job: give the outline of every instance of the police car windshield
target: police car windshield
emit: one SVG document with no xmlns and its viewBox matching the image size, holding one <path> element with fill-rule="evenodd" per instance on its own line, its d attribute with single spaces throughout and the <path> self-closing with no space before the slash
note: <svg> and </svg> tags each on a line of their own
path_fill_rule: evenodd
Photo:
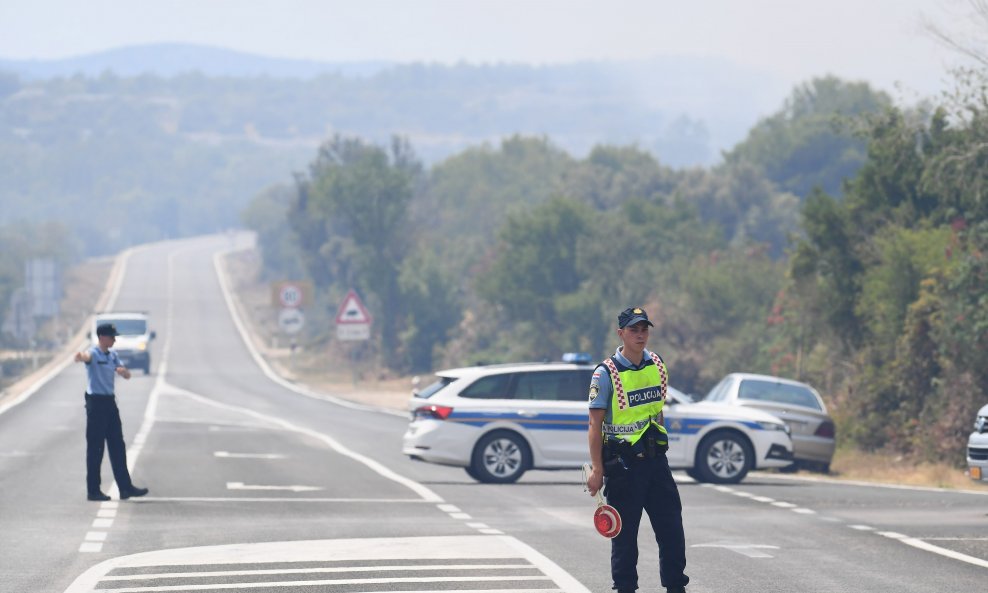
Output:
<svg viewBox="0 0 988 593">
<path fill-rule="evenodd" d="M 101 323 L 109 322 L 114 324 L 117 330 L 118 334 L 127 336 L 138 335 L 142 335 L 146 333 L 146 321 L 142 320 L 103 320 Z"/>
</svg>

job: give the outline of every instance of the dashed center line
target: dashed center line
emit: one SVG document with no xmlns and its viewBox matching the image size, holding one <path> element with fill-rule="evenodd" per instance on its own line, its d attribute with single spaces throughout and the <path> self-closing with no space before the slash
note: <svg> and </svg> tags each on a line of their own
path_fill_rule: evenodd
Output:
<svg viewBox="0 0 988 593">
<path fill-rule="evenodd" d="M 861 524 L 855 524 L 846 526 L 854 530 L 866 532 L 873 532 L 884 537 L 895 540 L 907 545 L 926 551 L 988 569 L 988 560 L 975 557 L 931 544 L 926 540 L 947 541 L 968 541 L 972 538 L 916 538 L 900 533 L 892 531 L 877 531 L 874 527 Z M 801 507 L 795 504 L 762 496 L 758 496 L 726 486 L 712 486 L 704 483 L 704 487 L 711 487 L 718 491 L 731 494 L 754 501 L 766 503 L 776 507 L 790 510 L 796 513 L 807 515 L 817 515 L 816 511 L 812 509 Z M 820 516 L 819 519 L 835 522 L 842 522 L 837 518 Z M 988 538 L 973 538 L 980 541 L 988 541 Z"/>
</svg>

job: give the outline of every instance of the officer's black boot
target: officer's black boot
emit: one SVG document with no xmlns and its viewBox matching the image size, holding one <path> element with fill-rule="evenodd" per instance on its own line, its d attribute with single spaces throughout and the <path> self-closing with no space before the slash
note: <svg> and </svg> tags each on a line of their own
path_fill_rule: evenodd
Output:
<svg viewBox="0 0 988 593">
<path fill-rule="evenodd" d="M 666 593 L 686 593 L 686 591 L 685 586 L 674 586 L 672 587 L 667 587 L 666 589 Z"/>
</svg>

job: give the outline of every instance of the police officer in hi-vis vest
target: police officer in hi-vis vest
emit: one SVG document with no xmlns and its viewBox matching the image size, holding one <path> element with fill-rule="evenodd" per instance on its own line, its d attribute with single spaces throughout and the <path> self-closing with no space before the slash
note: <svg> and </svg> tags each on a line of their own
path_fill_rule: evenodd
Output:
<svg viewBox="0 0 988 593">
<path fill-rule="evenodd" d="M 611 569 L 614 589 L 621 593 L 631 593 L 638 588 L 638 531 L 643 509 L 647 513 L 659 547 L 661 583 L 668 593 L 684 593 L 689 577 L 684 573 L 686 562 L 681 499 L 666 457 L 668 441 L 662 415 L 668 377 L 665 364 L 660 357 L 646 349 L 651 323 L 643 308 L 628 308 L 618 315 L 618 334 L 622 343 L 613 356 L 605 360 L 595 369 L 590 386 L 590 402 L 589 449 L 592 468 L 587 480 L 588 489 L 593 497 L 603 487 L 607 502 L 620 513 L 622 524 L 621 532 L 611 540 Z"/>
</svg>

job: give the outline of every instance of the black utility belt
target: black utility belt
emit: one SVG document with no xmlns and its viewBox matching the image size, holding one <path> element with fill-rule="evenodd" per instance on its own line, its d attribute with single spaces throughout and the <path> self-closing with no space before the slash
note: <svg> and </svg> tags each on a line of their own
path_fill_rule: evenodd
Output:
<svg viewBox="0 0 988 593">
<path fill-rule="evenodd" d="M 630 460 L 636 458 L 653 458 L 665 455 L 668 450 L 668 443 L 659 441 L 649 437 L 643 437 L 633 445 L 620 440 L 609 440 L 604 442 L 604 461 L 619 457 L 626 460 Z"/>
<path fill-rule="evenodd" d="M 97 394 L 85 393 L 85 396 L 87 399 L 92 398 L 111 398 L 115 397 L 115 395 L 111 393 L 112 394 Z"/>
</svg>

